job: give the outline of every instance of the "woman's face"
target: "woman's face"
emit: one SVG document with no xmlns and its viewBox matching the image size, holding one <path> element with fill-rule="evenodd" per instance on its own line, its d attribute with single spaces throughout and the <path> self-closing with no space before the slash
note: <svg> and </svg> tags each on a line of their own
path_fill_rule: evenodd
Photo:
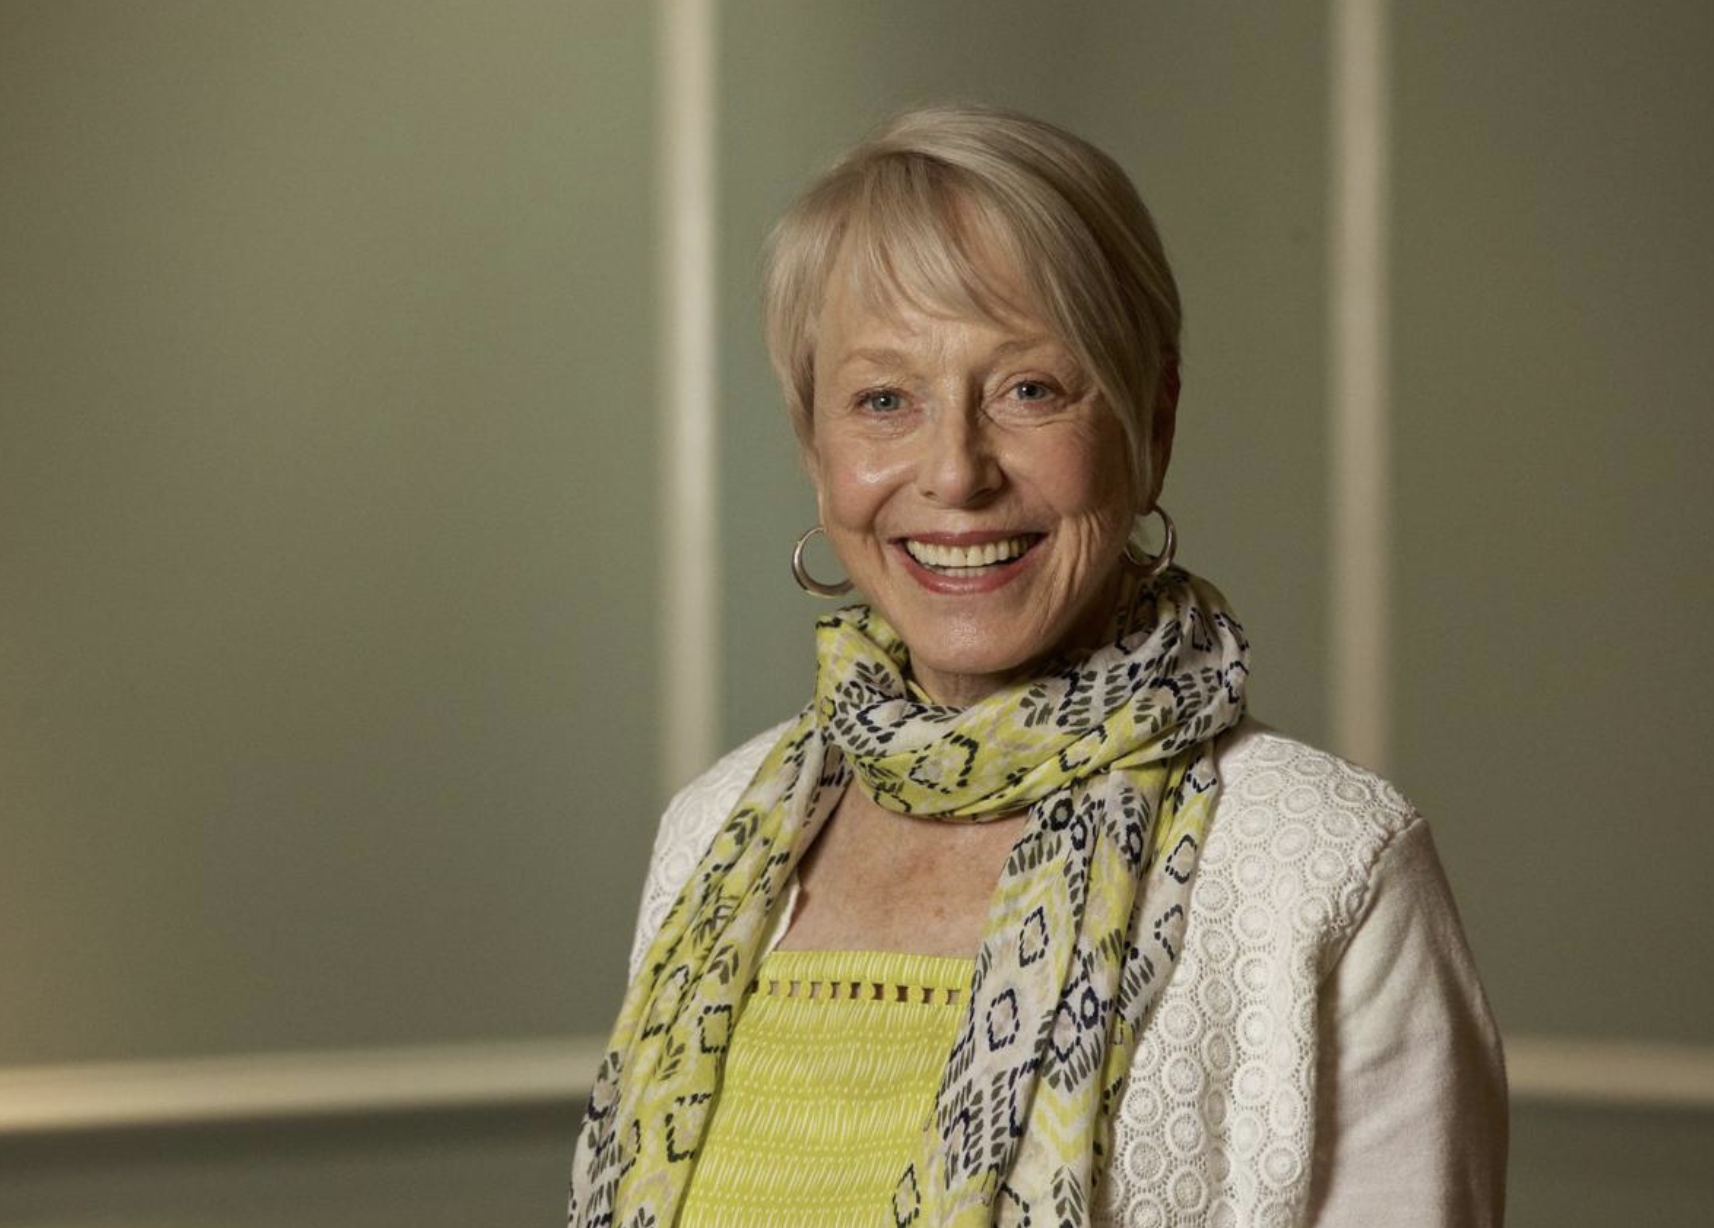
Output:
<svg viewBox="0 0 1714 1228">
<path fill-rule="evenodd" d="M 963 706 L 991 693 L 1058 649 L 1082 646 L 1100 633 L 1112 600 L 1134 511 L 1124 431 L 1068 348 L 1033 318 L 948 318 L 905 308 L 882 313 L 862 306 L 837 271 L 817 322 L 812 442 L 808 456 L 826 536 L 848 573 L 909 646 L 914 677 L 937 701 Z"/>
</svg>

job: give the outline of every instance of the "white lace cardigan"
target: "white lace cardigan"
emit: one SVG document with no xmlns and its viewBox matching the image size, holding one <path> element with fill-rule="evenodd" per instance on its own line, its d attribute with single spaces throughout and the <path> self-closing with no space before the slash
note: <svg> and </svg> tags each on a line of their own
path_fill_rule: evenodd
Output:
<svg viewBox="0 0 1714 1228">
<path fill-rule="evenodd" d="M 1376 776 L 1247 721 L 1224 738 L 1217 758 L 1223 786 L 1194 884 L 1187 943 L 1136 1054 L 1115 1126 L 1112 1166 L 1098 1193 L 1094 1224 L 1141 1228 L 1485 1228 L 1501 1223 L 1508 1104 L 1499 1041 L 1425 822 L 1393 788 Z M 662 819 L 646 884 L 631 965 L 632 976 L 665 913 L 780 730 L 775 728 L 728 754 L 675 798 Z M 792 912 L 789 897 L 776 924 L 775 942 Z"/>
</svg>

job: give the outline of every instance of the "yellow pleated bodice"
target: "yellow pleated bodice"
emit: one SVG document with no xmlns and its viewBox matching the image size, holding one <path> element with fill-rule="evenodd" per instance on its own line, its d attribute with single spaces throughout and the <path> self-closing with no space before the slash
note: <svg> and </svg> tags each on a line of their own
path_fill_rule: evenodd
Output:
<svg viewBox="0 0 1714 1228">
<path fill-rule="evenodd" d="M 895 1184 L 917 1149 L 964 1006 L 973 966 L 969 959 L 868 951 L 775 951 L 765 955 L 730 1038 L 722 1082 L 678 1221 L 680 1228 L 869 1228 L 894 1223 L 890 1205 Z"/>
</svg>

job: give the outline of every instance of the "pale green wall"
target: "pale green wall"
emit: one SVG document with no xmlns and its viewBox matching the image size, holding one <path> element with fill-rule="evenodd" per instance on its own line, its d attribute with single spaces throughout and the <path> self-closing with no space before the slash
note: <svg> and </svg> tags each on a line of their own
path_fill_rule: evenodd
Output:
<svg viewBox="0 0 1714 1228">
<path fill-rule="evenodd" d="M 1509 1032 L 1714 1042 L 1714 912 L 1706 885 L 1714 841 L 1698 782 L 1714 714 L 1707 613 L 1714 600 L 1708 572 L 1714 493 L 1703 472 L 1714 446 L 1714 261 L 1705 234 L 1713 192 L 1714 8 L 1698 3 L 1507 5 L 1441 2 L 1397 5 L 1394 35 L 1394 320 L 1396 471 L 1396 778 L 1432 819 L 1502 1028 Z M 1714 1201 L 1714 1115 L 1527 1104 L 1513 1114 L 1512 1228 L 1707 1224 Z"/>
<path fill-rule="evenodd" d="M 516 1225 L 555 1228 L 563 1222 L 569 1149 L 577 1114 L 569 1109 L 457 1114 L 422 1122 L 394 1119 L 177 1131 L 0 1144 L 0 1223 L 9 1228 L 509 1228 Z"/>
<path fill-rule="evenodd" d="M 0 27 L 0 969 L 0 1063 L 595 1031 L 608 1025 L 655 809 L 653 559 L 652 35 L 647 10 L 631 4 L 474 3 L 8 3 Z"/>
<path fill-rule="evenodd" d="M 0 970 L 0 1063 L 602 1032 L 613 1010 L 657 796 L 653 9 L 637 2 L 0 3 Z M 1701 0 L 1525 9 L 1442 2 L 1393 4 L 1397 777 L 1430 815 L 1505 1029 L 1711 1041 L 1707 809 L 1688 790 L 1710 719 L 1707 555 L 1714 272 L 1703 233 L 1714 181 L 1711 17 Z M 813 602 L 790 588 L 785 556 L 812 509 L 756 336 L 754 252 L 770 219 L 808 175 L 884 113 L 922 98 L 974 97 L 1033 109 L 1100 140 L 1131 169 L 1159 218 L 1188 300 L 1187 393 L 1167 501 L 1183 528 L 1185 561 L 1222 583 L 1252 627 L 1259 714 L 1312 741 L 1326 737 L 1326 230 L 1328 30 L 1324 4 L 729 1 L 718 6 L 723 740 L 784 717 L 806 694 Z M 569 1120 L 532 1115 L 0 1147 L 0 1224 L 518 1223 L 559 1212 Z M 1708 1115 L 1526 1108 L 1516 1115 L 1513 1228 L 1704 1222 Z"/>
<path fill-rule="evenodd" d="M 1396 32 L 1396 314 L 1398 778 L 1434 821 L 1503 1025 L 1513 1031 L 1714 1041 L 1714 911 L 1707 885 L 1714 835 L 1699 780 L 1714 722 L 1714 652 L 1708 632 L 1714 489 L 1705 472 L 1714 452 L 1714 256 L 1706 235 L 1713 198 L 1714 7 L 1694 2 L 1617 7 L 1590 0 L 1556 5 L 1551 24 L 1538 11 L 1479 3 L 1402 5 Z"/>
</svg>

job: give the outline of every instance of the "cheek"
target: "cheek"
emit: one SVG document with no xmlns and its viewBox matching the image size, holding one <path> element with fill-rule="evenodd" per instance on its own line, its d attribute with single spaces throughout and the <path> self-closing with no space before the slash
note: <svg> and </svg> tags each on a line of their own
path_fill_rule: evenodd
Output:
<svg viewBox="0 0 1714 1228">
<path fill-rule="evenodd" d="M 1128 532 L 1133 516 L 1134 499 L 1126 466 L 1123 441 L 1097 437 L 1077 441 L 1077 446 L 1067 448 L 1048 458 L 1040 470 L 1044 490 L 1051 491 L 1049 497 L 1065 516 L 1083 521 L 1098 530 Z"/>
<path fill-rule="evenodd" d="M 840 449 L 822 452 L 814 468 L 818 507 L 826 528 L 863 529 L 872 521 L 881 507 L 900 485 L 900 466 L 886 463 L 885 458 L 869 450 Z"/>
</svg>

